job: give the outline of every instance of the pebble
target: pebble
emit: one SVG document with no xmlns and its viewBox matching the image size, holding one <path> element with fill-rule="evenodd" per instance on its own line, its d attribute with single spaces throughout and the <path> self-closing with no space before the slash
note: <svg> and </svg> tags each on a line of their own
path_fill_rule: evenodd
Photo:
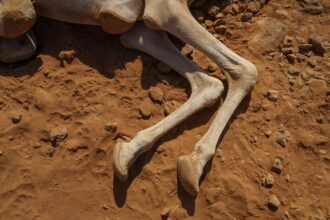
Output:
<svg viewBox="0 0 330 220">
<path fill-rule="evenodd" d="M 220 26 L 216 26 L 215 29 L 216 33 L 220 34 L 224 34 L 226 32 L 227 28 L 225 25 L 218 25 Z"/>
<path fill-rule="evenodd" d="M 288 143 L 288 139 L 287 141 L 288 138 L 284 131 L 282 132 L 283 131 L 278 131 L 277 134 L 276 138 L 276 142 L 283 147 L 286 147 Z"/>
<path fill-rule="evenodd" d="M 291 54 L 295 52 L 294 51 L 293 48 L 289 47 L 283 47 L 285 48 L 281 48 L 282 53 L 285 55 Z"/>
<path fill-rule="evenodd" d="M 248 12 L 247 13 L 243 13 L 241 17 L 241 21 L 246 22 L 250 20 L 251 20 L 252 16 L 252 13 Z"/>
<path fill-rule="evenodd" d="M 272 135 L 272 131 L 271 130 L 267 130 L 265 131 L 264 132 L 265 136 L 268 138 Z"/>
<path fill-rule="evenodd" d="M 117 129 L 117 122 L 107 122 L 105 125 L 105 130 L 111 133 L 115 132 Z"/>
<path fill-rule="evenodd" d="M 68 61 L 66 62 L 71 63 L 76 56 L 76 52 L 73 50 L 70 50 L 66 51 L 61 51 L 58 56 L 61 61 Z"/>
<path fill-rule="evenodd" d="M 274 173 L 280 174 L 282 171 L 282 164 L 280 159 L 276 158 L 273 163 L 272 168 L 271 166 L 271 171 L 276 172 Z"/>
<path fill-rule="evenodd" d="M 189 45 L 184 45 L 186 46 L 182 47 L 181 52 L 184 56 L 189 57 L 193 52 L 193 48 Z"/>
<path fill-rule="evenodd" d="M 162 211 L 161 213 L 161 217 L 166 219 L 166 217 L 167 219 L 169 215 L 171 210 L 170 209 L 169 207 L 165 207 Z"/>
<path fill-rule="evenodd" d="M 3 153 L 0 149 L 0 156 L 4 155 L 3 154 Z"/>
<path fill-rule="evenodd" d="M 218 66 L 214 63 L 210 63 L 208 66 L 208 70 L 211 72 L 215 72 L 218 68 Z"/>
<path fill-rule="evenodd" d="M 252 13 L 255 14 L 260 10 L 260 6 L 259 2 L 251 1 L 253 2 L 249 2 L 247 6 L 247 11 Z"/>
<path fill-rule="evenodd" d="M 64 127 L 55 127 L 57 128 L 53 128 L 50 133 L 50 138 L 53 146 L 58 146 L 60 142 L 64 141 L 67 137 L 68 136 L 68 132 L 66 128 Z"/>
<path fill-rule="evenodd" d="M 271 101 L 276 102 L 278 100 L 279 96 L 279 91 L 275 90 L 268 90 L 267 93 L 267 98 Z"/>
<path fill-rule="evenodd" d="M 272 194 L 271 194 L 269 198 L 268 197 L 267 205 L 272 211 L 276 211 L 279 207 L 280 206 L 280 202 L 276 195 Z"/>
<path fill-rule="evenodd" d="M 105 204 L 104 203 L 102 207 L 104 210 L 108 210 L 110 208 Z"/>
<path fill-rule="evenodd" d="M 214 6 L 210 7 L 210 9 L 208 10 L 208 14 L 210 17 L 214 17 L 220 12 L 220 8 L 216 6 Z"/>
<path fill-rule="evenodd" d="M 141 116 L 145 119 L 146 119 L 150 118 L 151 114 L 151 112 L 148 106 L 147 106 L 143 104 L 141 104 L 140 107 L 139 111 L 140 111 Z"/>
<path fill-rule="evenodd" d="M 168 73 L 171 72 L 172 68 L 171 70 L 171 67 L 166 64 L 162 62 L 160 62 L 157 64 L 157 68 L 160 72 L 164 73 Z"/>
<path fill-rule="evenodd" d="M 264 183 L 267 188 L 269 188 L 273 187 L 273 186 L 275 183 L 274 177 L 269 173 L 268 173 L 265 178 L 265 182 Z"/>
<path fill-rule="evenodd" d="M 302 44 L 300 45 L 299 46 L 299 51 L 300 53 L 304 53 L 310 51 L 313 47 L 313 45 L 311 44 Z"/>
<path fill-rule="evenodd" d="M 51 147 L 48 147 L 46 151 L 46 153 L 49 157 L 53 157 L 53 156 L 55 153 L 55 148 Z"/>
<path fill-rule="evenodd" d="M 312 45 L 313 47 L 313 49 L 314 53 L 315 53 L 321 56 L 324 56 L 324 54 L 326 50 L 322 43 L 322 40 L 320 36 L 313 35 L 315 36 L 311 36 L 308 40 L 308 43 Z"/>
<path fill-rule="evenodd" d="M 151 87 L 149 90 L 149 95 L 151 99 L 153 102 L 157 102 L 161 103 L 163 100 L 164 95 L 161 89 L 157 87 Z"/>
<path fill-rule="evenodd" d="M 319 152 L 321 155 L 326 155 L 327 153 L 327 151 L 323 149 L 320 149 Z"/>
<path fill-rule="evenodd" d="M 221 19 L 218 19 L 214 21 L 214 26 L 225 25 L 226 24 L 225 20 Z"/>
<path fill-rule="evenodd" d="M 307 63 L 311 68 L 315 68 L 317 66 L 317 62 L 314 60 L 313 59 L 309 59 L 307 62 Z"/>
<path fill-rule="evenodd" d="M 12 123 L 15 124 L 19 123 L 21 121 L 22 115 L 19 114 L 15 114 L 11 116 Z"/>
</svg>

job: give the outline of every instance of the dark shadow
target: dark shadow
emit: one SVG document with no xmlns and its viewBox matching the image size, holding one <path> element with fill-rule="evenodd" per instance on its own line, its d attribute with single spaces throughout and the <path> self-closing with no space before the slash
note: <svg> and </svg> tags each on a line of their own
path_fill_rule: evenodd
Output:
<svg viewBox="0 0 330 220">
<path fill-rule="evenodd" d="M 13 64 L 6 64 L 0 63 L 0 75 L 4 76 L 19 77 L 26 75 L 33 76 L 38 70 L 42 64 L 42 60 L 41 59 L 37 57 L 33 57 L 33 58 L 23 61 L 18 62 Z"/>
</svg>

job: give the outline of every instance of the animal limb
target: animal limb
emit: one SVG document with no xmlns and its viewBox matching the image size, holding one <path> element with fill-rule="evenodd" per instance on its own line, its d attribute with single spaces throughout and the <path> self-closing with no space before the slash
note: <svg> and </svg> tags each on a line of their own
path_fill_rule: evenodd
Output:
<svg viewBox="0 0 330 220">
<path fill-rule="evenodd" d="M 149 28 L 164 30 L 176 36 L 184 42 L 189 44 L 202 52 L 215 62 L 225 73 L 229 84 L 229 89 L 227 97 L 222 107 L 221 107 L 208 131 L 196 145 L 193 152 L 189 155 L 181 156 L 178 161 L 178 175 L 181 183 L 188 192 L 194 195 L 198 193 L 199 189 L 199 181 L 205 165 L 214 155 L 217 142 L 230 118 L 241 101 L 245 97 L 256 82 L 257 71 L 254 65 L 238 55 L 220 42 L 203 28 L 193 17 L 190 12 L 187 5 L 187 0 L 146 0 L 143 19 Z"/>
<path fill-rule="evenodd" d="M 119 143 L 115 146 L 114 153 L 114 165 L 117 177 L 124 182 L 128 176 L 128 169 L 140 154 L 150 149 L 155 142 L 168 131 L 176 126 L 185 119 L 196 112 L 215 102 L 220 96 L 223 90 L 223 85 L 218 79 L 208 76 L 205 72 L 196 66 L 179 52 L 169 40 L 164 32 L 148 29 L 144 24 L 140 23 L 128 32 L 122 35 L 121 39 L 124 45 L 142 51 L 151 55 L 170 66 L 188 80 L 191 86 L 192 92 L 191 96 L 187 102 L 160 122 L 146 129 L 141 131 L 128 143 Z"/>
</svg>

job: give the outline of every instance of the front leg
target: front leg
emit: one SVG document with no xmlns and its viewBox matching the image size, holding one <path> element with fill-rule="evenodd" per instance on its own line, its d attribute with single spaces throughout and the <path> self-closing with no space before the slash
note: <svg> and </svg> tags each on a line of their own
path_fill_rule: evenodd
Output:
<svg viewBox="0 0 330 220">
<path fill-rule="evenodd" d="M 223 90 L 223 84 L 217 79 L 209 76 L 180 53 L 168 39 L 165 33 L 161 31 L 156 31 L 148 29 L 144 24 L 140 23 L 129 31 L 121 36 L 121 39 L 124 45 L 147 53 L 151 55 L 170 66 L 188 80 L 191 86 L 192 92 L 191 96 L 187 102 L 160 122 L 140 132 L 128 143 L 119 143 L 115 146 L 114 155 L 114 165 L 117 177 L 124 182 L 128 176 L 128 169 L 140 154 L 150 149 L 156 141 L 168 131 L 176 126 L 181 122 L 196 112 L 216 102 Z"/>
</svg>

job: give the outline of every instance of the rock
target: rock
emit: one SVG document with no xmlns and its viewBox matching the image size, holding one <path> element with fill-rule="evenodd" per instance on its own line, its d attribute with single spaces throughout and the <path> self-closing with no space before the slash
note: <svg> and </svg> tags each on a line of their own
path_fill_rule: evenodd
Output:
<svg viewBox="0 0 330 220">
<path fill-rule="evenodd" d="M 251 20 L 253 14 L 249 12 L 245 13 L 243 13 L 241 17 L 241 21 L 246 22 L 250 20 Z"/>
<path fill-rule="evenodd" d="M 297 76 L 300 74 L 300 69 L 297 68 L 293 66 L 290 66 L 288 70 L 288 72 L 290 75 Z"/>
<path fill-rule="evenodd" d="M 251 39 L 248 43 L 248 46 L 252 53 L 259 55 L 261 55 L 267 52 L 268 51 L 277 51 L 284 37 L 284 24 L 282 23 L 278 20 L 273 18 L 265 17 L 261 17 L 256 21 L 256 25 L 251 37 Z"/>
<path fill-rule="evenodd" d="M 264 132 L 265 136 L 268 138 L 272 135 L 272 131 L 271 130 L 267 130 L 265 131 Z"/>
<path fill-rule="evenodd" d="M 160 62 L 157 64 L 157 68 L 160 72 L 164 73 L 168 73 L 171 72 L 172 68 L 171 70 L 171 67 L 166 64 L 162 62 Z"/>
<path fill-rule="evenodd" d="M 260 10 L 260 3 L 256 1 L 251 1 L 253 2 L 249 2 L 247 6 L 247 11 L 252 13 L 255 14 Z"/>
<path fill-rule="evenodd" d="M 51 147 L 49 147 L 46 149 L 46 153 L 49 157 L 53 157 L 53 156 L 55 153 L 55 148 Z"/>
<path fill-rule="evenodd" d="M 115 132 L 117 129 L 117 123 L 115 122 L 107 122 L 105 125 L 105 130 L 111 133 Z"/>
<path fill-rule="evenodd" d="M 319 152 L 319 154 L 324 155 L 328 154 L 327 153 L 327 151 L 323 149 L 320 149 Z"/>
<path fill-rule="evenodd" d="M 182 47 L 181 52 L 184 56 L 188 57 L 191 56 L 192 52 L 193 54 L 193 48 L 189 45 L 184 45 L 186 46 Z"/>
<path fill-rule="evenodd" d="M 283 147 L 286 147 L 287 145 L 288 139 L 287 141 L 288 137 L 287 136 L 284 132 L 278 131 L 277 134 L 276 138 L 276 142 Z"/>
<path fill-rule="evenodd" d="M 295 54 L 287 54 L 286 56 L 289 62 L 294 63 L 295 62 L 297 58 Z"/>
<path fill-rule="evenodd" d="M 21 121 L 22 115 L 20 114 L 13 114 L 11 117 L 12 122 L 13 124 L 17 124 Z"/>
<path fill-rule="evenodd" d="M 269 198 L 268 197 L 267 205 L 270 210 L 275 211 L 279 208 L 280 204 L 280 202 L 276 195 L 272 194 L 271 194 Z"/>
<path fill-rule="evenodd" d="M 278 100 L 279 96 L 279 91 L 275 90 L 268 90 L 267 93 L 267 98 L 271 101 L 276 102 Z"/>
<path fill-rule="evenodd" d="M 310 51 L 311 49 L 312 51 L 313 45 L 311 44 L 305 44 L 307 43 L 299 45 L 299 52 L 303 54 L 306 52 Z"/>
<path fill-rule="evenodd" d="M 289 36 L 285 36 L 283 42 L 282 47 L 285 48 L 292 47 L 293 45 L 293 38 Z"/>
<path fill-rule="evenodd" d="M 161 103 L 163 100 L 164 95 L 161 89 L 157 87 L 151 87 L 149 90 L 149 95 L 152 101 L 155 102 Z"/>
<path fill-rule="evenodd" d="M 203 23 L 205 19 L 205 17 L 203 13 L 204 12 L 202 12 L 198 10 L 192 10 L 192 14 L 196 20 L 200 23 Z"/>
<path fill-rule="evenodd" d="M 67 137 L 68 136 L 68 132 L 66 128 L 64 127 L 57 127 L 53 129 L 52 129 L 50 133 L 50 137 L 52 144 L 54 147 L 58 146 L 60 142 L 64 141 Z"/>
<path fill-rule="evenodd" d="M 151 109 L 149 105 L 147 104 L 145 103 L 147 102 L 143 102 L 140 106 L 140 109 L 139 110 L 142 117 L 142 118 L 146 119 L 150 118 L 151 114 Z"/>
<path fill-rule="evenodd" d="M 0 149 L 0 156 L 3 156 L 3 153 Z"/>
<path fill-rule="evenodd" d="M 61 61 L 65 61 L 69 63 L 71 63 L 76 56 L 76 51 L 72 50 L 67 50 L 69 51 L 61 51 L 58 56 Z"/>
<path fill-rule="evenodd" d="M 307 1 L 299 1 L 304 3 L 301 3 L 301 4 L 303 8 L 303 11 L 306 13 L 315 15 L 320 14 L 324 11 L 324 9 L 322 5 L 320 5 L 320 3 L 316 1 L 310 1 L 310 3 Z"/>
<path fill-rule="evenodd" d="M 108 210 L 110 208 L 105 204 L 104 203 L 102 207 L 104 210 Z"/>
<path fill-rule="evenodd" d="M 312 45 L 313 46 L 313 50 L 315 54 L 322 56 L 324 56 L 324 54 L 326 50 L 322 43 L 322 38 L 319 36 L 313 35 L 315 36 L 311 36 L 308 40 L 308 43 Z"/>
<path fill-rule="evenodd" d="M 307 62 L 307 63 L 311 68 L 315 68 L 317 65 L 317 61 L 312 59 L 309 59 Z"/>
<path fill-rule="evenodd" d="M 269 188 L 273 187 L 273 186 L 275 182 L 274 177 L 269 173 L 265 176 L 264 183 L 265 187 Z"/>
<path fill-rule="evenodd" d="M 285 48 L 281 48 L 282 53 L 285 55 L 291 54 L 295 52 L 294 51 L 293 48 L 289 47 L 283 47 Z"/>
<path fill-rule="evenodd" d="M 226 21 L 222 19 L 218 19 L 214 21 L 214 26 L 225 25 L 226 23 Z"/>
<path fill-rule="evenodd" d="M 169 215 L 171 210 L 170 209 L 169 207 L 166 207 L 162 210 L 161 215 L 162 220 L 163 219 L 167 219 Z"/>
<path fill-rule="evenodd" d="M 208 66 L 208 70 L 211 72 L 215 72 L 218 68 L 218 66 L 214 63 L 210 63 Z"/>
<path fill-rule="evenodd" d="M 208 11 L 208 15 L 213 18 L 214 17 L 220 12 L 220 8 L 216 6 L 212 6 Z"/>
<path fill-rule="evenodd" d="M 232 4 L 232 10 L 234 14 L 239 14 L 240 12 L 240 8 L 238 4 Z"/>
<path fill-rule="evenodd" d="M 215 27 L 215 32 L 219 34 L 224 34 L 226 32 L 227 28 L 225 25 L 220 25 Z"/>
<path fill-rule="evenodd" d="M 276 158 L 273 163 L 272 168 L 271 166 L 271 171 L 276 172 L 274 173 L 280 174 L 282 171 L 282 164 L 280 159 Z"/>
</svg>

